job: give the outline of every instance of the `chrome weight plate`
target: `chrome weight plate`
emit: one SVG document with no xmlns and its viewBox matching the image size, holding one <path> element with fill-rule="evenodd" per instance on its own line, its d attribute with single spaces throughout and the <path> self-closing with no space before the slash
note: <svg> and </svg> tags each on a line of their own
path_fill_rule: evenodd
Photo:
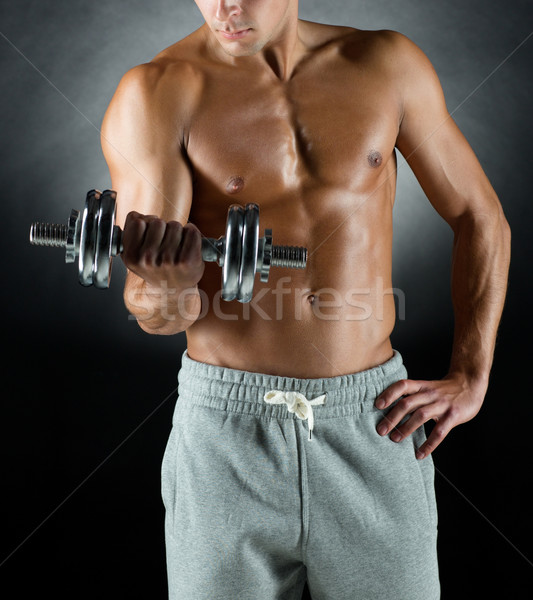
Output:
<svg viewBox="0 0 533 600">
<path fill-rule="evenodd" d="M 87 194 L 85 206 L 82 215 L 80 230 L 80 242 L 78 262 L 78 274 L 80 283 L 85 286 L 90 286 L 93 282 L 93 267 L 94 263 L 97 233 L 97 216 L 100 203 L 100 198 L 101 192 L 97 190 L 90 190 Z"/>
<path fill-rule="evenodd" d="M 106 190 L 101 194 L 100 203 L 97 215 L 97 228 L 96 245 L 93 270 L 93 283 L 97 289 L 104 289 L 109 287 L 111 274 L 112 252 L 113 230 L 115 220 L 116 192 L 110 190 Z"/>
<path fill-rule="evenodd" d="M 239 275 L 239 285 L 237 297 L 238 301 L 245 303 L 250 302 L 253 294 L 254 282 L 257 265 L 257 260 L 259 240 L 259 206 L 254 203 L 250 203 L 245 206 L 244 222 L 242 238 L 242 254 Z"/>
<path fill-rule="evenodd" d="M 227 301 L 235 299 L 239 290 L 239 283 L 242 248 L 242 239 L 244 219 L 244 207 L 234 204 L 229 207 L 226 225 L 225 246 L 225 254 L 224 263 L 222 269 L 222 299 Z"/>
</svg>

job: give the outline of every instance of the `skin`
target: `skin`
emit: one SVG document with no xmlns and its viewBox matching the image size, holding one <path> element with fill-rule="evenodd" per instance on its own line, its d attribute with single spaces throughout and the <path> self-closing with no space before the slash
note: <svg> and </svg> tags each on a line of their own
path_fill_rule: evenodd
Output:
<svg viewBox="0 0 533 600">
<path fill-rule="evenodd" d="M 506 289 L 510 252 L 510 231 L 499 201 L 469 144 L 448 114 L 438 77 L 422 50 L 399 33 L 323 25 L 299 20 L 297 0 L 196 0 L 206 25 L 123 76 L 105 116 L 102 128 L 102 146 L 118 198 L 118 221 L 124 228 L 124 262 L 128 270 L 124 294 L 126 306 L 147 333 L 169 335 L 186 331 L 188 354 L 196 360 L 227 367 L 299 378 L 329 377 L 360 371 L 385 362 L 393 355 L 390 337 L 396 319 L 391 277 L 392 253 L 392 218 L 396 179 L 396 150 L 403 154 L 434 208 L 454 231 L 452 279 L 455 329 L 449 372 L 438 381 L 400 380 L 375 399 L 379 409 L 395 405 L 378 426 L 378 433 L 399 442 L 430 419 L 437 423 L 416 457 L 428 456 L 455 426 L 475 417 L 485 397 Z M 220 302 L 220 267 L 201 261 L 201 235 L 216 238 L 223 234 L 229 204 L 258 203 L 261 229 L 272 228 L 275 243 L 305 246 L 310 251 L 306 270 L 272 269 L 267 284 L 256 279 L 252 303 Z M 226 36 L 243 30 L 247 32 L 230 39 Z"/>
</svg>

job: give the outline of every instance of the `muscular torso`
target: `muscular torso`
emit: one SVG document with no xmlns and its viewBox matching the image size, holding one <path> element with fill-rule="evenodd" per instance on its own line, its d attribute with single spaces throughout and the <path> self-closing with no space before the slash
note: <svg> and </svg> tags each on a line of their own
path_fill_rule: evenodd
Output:
<svg viewBox="0 0 533 600">
<path fill-rule="evenodd" d="M 204 54 L 200 35 L 193 36 L 162 54 L 162 60 L 169 60 L 174 52 L 192 66 L 197 95 L 183 140 L 193 179 L 193 199 L 189 218 L 206 237 L 222 236 L 229 204 L 255 202 L 260 206 L 260 234 L 271 227 L 275 243 L 308 247 L 308 262 L 306 270 L 271 268 L 269 282 L 261 283 L 257 275 L 251 304 L 220 300 L 221 270 L 215 263 L 207 263 L 199 288 L 202 293 L 202 315 L 186 332 L 188 352 L 196 360 L 245 370 L 297 377 L 329 377 L 361 370 L 382 363 L 393 355 L 389 338 L 395 321 L 391 279 L 392 217 L 396 177 L 395 147 L 401 115 L 398 97 L 387 76 L 385 63 L 377 48 L 373 34 L 338 28 L 308 25 L 309 51 L 286 82 L 281 80 L 270 70 L 259 71 L 214 61 Z"/>
</svg>

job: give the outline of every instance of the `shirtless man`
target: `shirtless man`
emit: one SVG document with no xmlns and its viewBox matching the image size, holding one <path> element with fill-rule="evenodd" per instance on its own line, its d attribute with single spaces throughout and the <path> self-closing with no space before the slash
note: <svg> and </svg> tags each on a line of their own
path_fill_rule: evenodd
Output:
<svg viewBox="0 0 533 600">
<path fill-rule="evenodd" d="M 266 600 L 299 598 L 306 580 L 314 600 L 433 600 L 440 596 L 436 549 L 437 522 L 431 454 L 453 427 L 475 417 L 487 390 L 498 324 L 503 310 L 509 259 L 510 231 L 498 200 L 473 151 L 448 114 L 437 75 L 421 50 L 399 33 L 323 25 L 298 20 L 298 0 L 195 0 L 206 22 L 195 32 L 124 75 L 103 121 L 102 146 L 118 196 L 118 222 L 124 226 L 125 304 L 146 333 L 168 335 L 186 331 L 187 346 L 179 376 L 179 395 L 162 470 L 170 599 Z M 391 277 L 392 221 L 396 174 L 396 147 L 406 159 L 433 206 L 454 231 L 452 289 L 455 317 L 454 344 L 448 373 L 439 381 L 411 381 L 389 339 L 396 319 Z M 272 227 L 275 241 L 309 248 L 308 267 L 300 272 L 272 268 L 269 283 L 256 282 L 252 303 L 220 302 L 220 267 L 201 261 L 201 235 L 217 238 L 223 232 L 229 204 L 255 202 L 261 208 L 261 230 Z M 423 424 L 437 422 L 426 442 Z"/>
</svg>

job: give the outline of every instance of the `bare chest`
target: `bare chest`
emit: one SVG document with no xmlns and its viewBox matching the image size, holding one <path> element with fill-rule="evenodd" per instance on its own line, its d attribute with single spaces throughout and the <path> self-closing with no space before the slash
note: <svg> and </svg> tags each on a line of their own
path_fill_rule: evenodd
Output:
<svg viewBox="0 0 533 600">
<path fill-rule="evenodd" d="M 251 190 L 255 198 L 265 202 L 275 194 L 299 193 L 312 188 L 340 189 L 352 193 L 362 193 L 377 182 L 386 170 L 395 146 L 399 122 L 398 106 L 386 83 L 352 67 L 332 64 L 293 76 L 290 82 L 280 82 L 272 78 L 259 78 L 230 72 L 207 78 L 202 99 L 189 130 L 187 151 L 198 190 L 212 196 L 234 194 Z"/>
</svg>

